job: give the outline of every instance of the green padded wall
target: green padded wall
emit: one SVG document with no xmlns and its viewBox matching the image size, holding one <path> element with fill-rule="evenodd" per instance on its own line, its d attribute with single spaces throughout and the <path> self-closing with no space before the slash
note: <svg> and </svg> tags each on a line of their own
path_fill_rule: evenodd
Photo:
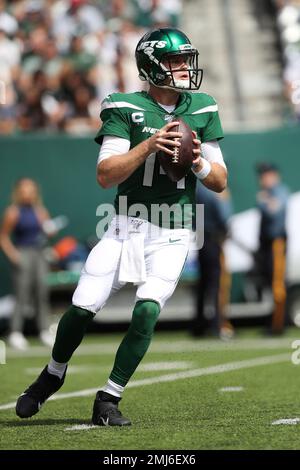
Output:
<svg viewBox="0 0 300 470">
<path fill-rule="evenodd" d="M 0 214 L 9 202 L 12 186 L 17 179 L 24 176 L 29 176 L 36 180 L 41 186 L 44 203 L 53 217 L 62 214 L 67 215 L 70 222 L 67 228 L 60 232 L 61 236 L 71 234 L 83 240 L 90 236 L 96 236 L 96 225 L 99 219 L 96 215 L 96 208 L 100 203 L 112 201 L 114 197 L 115 189 L 102 190 L 96 181 L 96 164 L 99 147 L 92 138 L 72 138 L 65 136 L 30 135 L 14 137 L 0 138 Z M 9 290 L 8 264 L 1 252 L 0 257 L 0 296 Z"/>
</svg>

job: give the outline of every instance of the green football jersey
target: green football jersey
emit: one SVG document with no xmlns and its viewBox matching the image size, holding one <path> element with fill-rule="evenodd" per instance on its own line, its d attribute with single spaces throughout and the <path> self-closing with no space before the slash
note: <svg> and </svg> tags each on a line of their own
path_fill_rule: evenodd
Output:
<svg viewBox="0 0 300 470">
<path fill-rule="evenodd" d="M 121 137 L 130 141 L 130 148 L 134 147 L 151 136 L 166 124 L 173 117 L 181 117 L 196 133 L 201 142 L 205 142 L 223 138 L 223 133 L 219 117 L 217 104 L 212 97 L 204 93 L 196 93 L 184 92 L 180 94 L 178 103 L 173 111 L 169 113 L 154 100 L 148 93 L 143 91 L 129 94 L 119 93 L 110 94 L 103 102 L 100 116 L 103 124 L 94 140 L 101 145 L 104 136 L 109 135 Z M 118 186 L 115 202 L 115 212 L 144 218 L 157 225 L 174 228 L 190 226 L 191 221 L 194 213 L 196 178 L 191 169 L 183 179 L 177 182 L 173 182 L 169 179 L 160 166 L 155 154 L 151 154 L 143 164 L 125 181 Z"/>
</svg>

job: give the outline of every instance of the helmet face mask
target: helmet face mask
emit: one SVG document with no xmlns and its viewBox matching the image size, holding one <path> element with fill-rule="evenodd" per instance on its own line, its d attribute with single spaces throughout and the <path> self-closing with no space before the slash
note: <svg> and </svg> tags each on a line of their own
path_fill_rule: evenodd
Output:
<svg viewBox="0 0 300 470">
<path fill-rule="evenodd" d="M 170 28 L 162 28 L 148 33 L 142 37 L 136 48 L 136 60 L 140 78 L 158 87 L 179 90 L 198 90 L 201 84 L 203 76 L 203 70 L 198 68 L 198 51 L 191 45 L 190 41 L 185 34 L 176 29 Z M 172 59 L 181 55 L 185 57 L 188 66 L 184 69 L 182 67 L 172 66 Z M 178 79 L 173 75 L 177 72 L 184 72 L 188 74 L 188 79 Z"/>
<path fill-rule="evenodd" d="M 188 53 L 186 52 L 180 54 L 181 55 L 186 58 L 185 62 L 189 65 L 185 70 L 180 67 L 174 68 L 172 66 L 172 58 L 179 56 L 179 54 L 166 54 L 162 59 L 161 67 L 164 68 L 166 63 L 168 63 L 165 80 L 169 82 L 156 85 L 166 88 L 171 88 L 187 90 L 198 90 L 201 84 L 203 76 L 203 70 L 198 68 L 198 51 L 194 50 Z M 187 79 L 179 79 L 175 78 L 175 73 L 181 73 L 184 71 L 188 74 L 189 78 Z"/>
</svg>

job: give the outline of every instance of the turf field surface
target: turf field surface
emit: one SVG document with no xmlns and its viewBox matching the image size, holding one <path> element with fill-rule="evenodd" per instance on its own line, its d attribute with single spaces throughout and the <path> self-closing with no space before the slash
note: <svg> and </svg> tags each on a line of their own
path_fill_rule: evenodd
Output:
<svg viewBox="0 0 300 470">
<path fill-rule="evenodd" d="M 133 426 L 124 428 L 91 427 L 91 413 L 95 392 L 106 382 L 121 335 L 99 335 L 87 336 L 71 361 L 66 381 L 62 389 L 44 405 L 39 413 L 29 420 L 21 420 L 15 415 L 14 406 L 17 397 L 36 377 L 48 360 L 49 350 L 41 346 L 33 339 L 28 353 L 19 353 L 7 348 L 6 365 L 0 365 L 1 381 L 0 416 L 0 449 L 87 449 L 116 450 L 211 449 L 300 449 L 300 365 L 293 364 L 291 357 L 295 351 L 292 347 L 292 342 L 300 338 L 300 330 L 290 329 L 283 337 L 265 338 L 260 330 L 239 330 L 234 340 L 226 342 L 215 339 L 194 339 L 184 332 L 157 332 L 146 356 L 127 387 L 120 405 L 123 414 L 132 420 Z"/>
</svg>

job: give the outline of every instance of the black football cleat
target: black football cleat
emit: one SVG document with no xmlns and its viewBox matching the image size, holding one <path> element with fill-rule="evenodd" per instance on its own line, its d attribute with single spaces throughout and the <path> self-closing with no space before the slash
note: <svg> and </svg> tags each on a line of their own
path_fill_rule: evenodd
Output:
<svg viewBox="0 0 300 470">
<path fill-rule="evenodd" d="M 105 426 L 127 426 L 131 425 L 131 421 L 127 418 L 123 416 L 121 412 L 118 408 L 118 404 L 121 398 L 115 397 L 103 391 L 98 391 L 94 403 L 93 410 L 92 421 L 94 425 Z"/>
<path fill-rule="evenodd" d="M 29 418 L 37 413 L 40 409 L 43 403 L 52 395 L 58 390 L 60 389 L 63 384 L 65 379 L 66 370 L 61 380 L 58 376 L 49 373 L 46 366 L 41 373 L 34 383 L 27 388 L 20 396 L 17 401 L 16 406 L 16 414 L 21 418 Z"/>
</svg>

